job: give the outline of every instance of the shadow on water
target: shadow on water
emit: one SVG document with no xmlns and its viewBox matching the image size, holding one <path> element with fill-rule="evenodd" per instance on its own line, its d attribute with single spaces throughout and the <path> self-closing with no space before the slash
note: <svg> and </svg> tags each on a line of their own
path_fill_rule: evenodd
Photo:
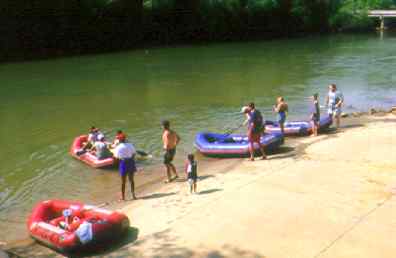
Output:
<svg viewBox="0 0 396 258">
<path fill-rule="evenodd" d="M 172 192 L 168 193 L 155 193 L 148 195 L 140 197 L 138 198 L 141 199 L 153 199 L 165 197 L 169 196 L 174 195 L 177 193 L 175 192 Z"/>
<path fill-rule="evenodd" d="M 199 194 L 200 195 L 210 194 L 216 192 L 223 191 L 223 189 L 215 188 L 214 189 L 204 190 L 205 191 L 200 191 Z"/>
</svg>

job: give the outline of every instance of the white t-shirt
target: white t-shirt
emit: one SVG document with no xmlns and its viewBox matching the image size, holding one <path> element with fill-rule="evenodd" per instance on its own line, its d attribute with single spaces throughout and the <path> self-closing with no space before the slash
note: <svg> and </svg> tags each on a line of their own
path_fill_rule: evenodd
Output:
<svg viewBox="0 0 396 258">
<path fill-rule="evenodd" d="M 114 156 L 119 159 L 124 159 L 131 158 L 135 153 L 136 155 L 136 151 L 132 143 L 121 143 L 115 148 L 114 152 Z"/>
<path fill-rule="evenodd" d="M 331 90 L 328 94 L 329 98 L 329 105 L 331 106 L 337 104 L 339 100 L 344 100 L 343 94 L 339 91 L 331 92 Z"/>
</svg>

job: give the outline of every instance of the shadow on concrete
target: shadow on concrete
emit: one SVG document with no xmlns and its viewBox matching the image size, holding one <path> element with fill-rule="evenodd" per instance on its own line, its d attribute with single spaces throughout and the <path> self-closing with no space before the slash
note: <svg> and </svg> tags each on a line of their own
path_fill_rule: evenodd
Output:
<svg viewBox="0 0 396 258">
<path fill-rule="evenodd" d="M 227 257 L 250 258 L 266 258 L 263 255 L 255 252 L 243 249 L 242 246 L 238 246 L 225 245 L 218 249 L 201 251 L 203 249 L 197 250 L 184 247 L 178 244 L 179 238 L 171 233 L 170 229 L 155 233 L 137 241 L 131 245 L 122 247 L 122 248 L 115 251 L 99 257 L 114 258 L 128 257 L 135 258 L 147 257 L 170 258 L 184 258 L 188 257 L 195 258 L 223 258 Z"/>
<path fill-rule="evenodd" d="M 223 191 L 223 189 L 215 188 L 214 189 L 204 190 L 205 191 L 200 191 L 199 194 L 200 195 L 210 194 L 216 192 Z"/>
<path fill-rule="evenodd" d="M 98 243 L 93 245 L 88 248 L 81 251 L 67 254 L 67 257 L 74 258 L 91 257 L 95 257 L 100 256 L 107 257 L 107 255 L 115 251 L 133 243 L 137 240 L 139 232 L 138 228 L 130 227 L 125 234 L 121 237 L 116 238 L 108 242 L 104 243 Z"/>
<path fill-rule="evenodd" d="M 215 175 L 204 175 L 202 176 L 198 176 L 199 181 L 201 181 L 211 178 L 215 177 Z"/>
<path fill-rule="evenodd" d="M 280 147 L 268 153 L 271 154 L 276 155 L 280 154 L 284 154 L 289 153 L 295 150 L 295 148 L 294 147 L 286 146 L 280 146 Z"/>
<path fill-rule="evenodd" d="M 148 195 L 137 198 L 140 199 L 152 199 L 161 198 L 169 196 L 174 195 L 177 193 L 175 192 L 171 192 L 169 193 L 155 193 Z"/>
</svg>

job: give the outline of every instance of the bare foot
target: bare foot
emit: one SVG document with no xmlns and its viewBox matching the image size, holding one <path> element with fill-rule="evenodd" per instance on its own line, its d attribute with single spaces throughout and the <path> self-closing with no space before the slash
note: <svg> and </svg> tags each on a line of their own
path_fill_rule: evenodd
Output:
<svg viewBox="0 0 396 258">
<path fill-rule="evenodd" d="M 254 158 L 249 158 L 248 161 L 254 161 Z"/>
</svg>

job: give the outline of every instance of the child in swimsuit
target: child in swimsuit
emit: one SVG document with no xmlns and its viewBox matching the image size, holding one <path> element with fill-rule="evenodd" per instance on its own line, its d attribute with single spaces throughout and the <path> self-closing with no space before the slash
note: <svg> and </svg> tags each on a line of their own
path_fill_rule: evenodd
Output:
<svg viewBox="0 0 396 258">
<path fill-rule="evenodd" d="M 188 183 L 190 188 L 190 193 L 196 193 L 197 191 L 197 178 L 198 180 L 197 171 L 197 163 L 194 159 L 194 155 L 193 154 L 189 154 L 187 157 L 185 169 L 186 174 Z"/>
</svg>

